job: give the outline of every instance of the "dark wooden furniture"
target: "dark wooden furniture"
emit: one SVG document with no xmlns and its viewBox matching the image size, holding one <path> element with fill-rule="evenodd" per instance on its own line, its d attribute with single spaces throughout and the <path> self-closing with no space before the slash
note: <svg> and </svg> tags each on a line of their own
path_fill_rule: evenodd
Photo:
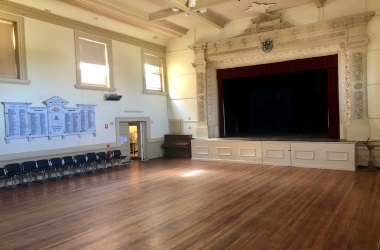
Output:
<svg viewBox="0 0 380 250">
<path fill-rule="evenodd" d="M 191 143 L 192 135 L 186 135 L 166 134 L 164 138 L 164 143 L 162 146 L 164 153 L 163 157 L 174 157 L 187 158 L 191 158 Z"/>
</svg>

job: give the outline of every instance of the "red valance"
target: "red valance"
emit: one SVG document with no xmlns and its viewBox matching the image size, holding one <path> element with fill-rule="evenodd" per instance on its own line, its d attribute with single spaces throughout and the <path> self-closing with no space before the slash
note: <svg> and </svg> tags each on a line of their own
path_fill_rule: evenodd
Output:
<svg viewBox="0 0 380 250">
<path fill-rule="evenodd" d="M 217 70 L 217 79 L 220 80 L 235 78 L 247 77 L 263 75 L 267 75 L 285 73 L 301 71 L 323 69 L 333 68 L 337 68 L 338 63 L 338 59 L 337 55 L 329 55 L 331 56 L 316 57 L 314 58 L 300 59 L 282 62 L 278 62 L 274 63 L 258 65 L 233 68 L 221 69 Z"/>
</svg>

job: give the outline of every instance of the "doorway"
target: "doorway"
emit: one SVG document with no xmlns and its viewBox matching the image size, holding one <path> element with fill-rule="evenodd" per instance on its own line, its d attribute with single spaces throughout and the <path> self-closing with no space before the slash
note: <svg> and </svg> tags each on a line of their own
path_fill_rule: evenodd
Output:
<svg viewBox="0 0 380 250">
<path fill-rule="evenodd" d="M 131 159 L 133 158 L 137 158 L 138 156 L 138 132 L 137 130 L 138 126 L 134 125 L 129 125 L 129 133 L 130 149 Z"/>
<path fill-rule="evenodd" d="M 131 161 L 141 159 L 141 157 L 139 154 L 140 150 L 139 149 L 140 145 L 139 140 L 139 124 L 136 122 L 133 122 L 129 123 L 129 133 L 130 151 Z"/>
<path fill-rule="evenodd" d="M 120 120 L 118 123 L 118 128 L 117 130 L 120 141 L 122 153 L 127 156 L 129 161 L 134 161 L 138 160 L 143 161 L 148 160 L 147 150 L 145 146 L 147 143 L 147 121 L 137 121 L 133 120 L 129 121 L 129 120 L 124 121 Z"/>
</svg>

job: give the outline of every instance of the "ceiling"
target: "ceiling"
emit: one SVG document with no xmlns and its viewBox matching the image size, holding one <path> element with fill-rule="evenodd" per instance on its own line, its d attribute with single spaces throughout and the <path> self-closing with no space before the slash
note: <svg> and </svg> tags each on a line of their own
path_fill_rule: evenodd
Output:
<svg viewBox="0 0 380 250">
<path fill-rule="evenodd" d="M 159 33 L 169 37 L 180 37 L 186 34 L 188 30 L 199 27 L 210 26 L 218 28 L 222 28 L 230 22 L 234 20 L 258 16 L 260 14 L 268 12 L 276 11 L 305 4 L 313 4 L 317 8 L 322 7 L 326 0 L 195 0 L 197 6 L 193 7 L 189 7 L 191 0 L 58 0 L 67 3 L 122 22 L 134 26 Z M 173 7 L 177 10 L 173 12 Z"/>
</svg>

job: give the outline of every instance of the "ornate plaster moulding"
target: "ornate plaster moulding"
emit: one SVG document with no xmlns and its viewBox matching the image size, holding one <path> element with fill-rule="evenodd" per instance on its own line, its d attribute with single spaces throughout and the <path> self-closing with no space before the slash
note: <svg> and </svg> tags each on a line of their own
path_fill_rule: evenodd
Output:
<svg viewBox="0 0 380 250">
<path fill-rule="evenodd" d="M 266 14 L 262 14 L 256 18 L 255 18 L 251 20 L 252 24 L 249 28 L 244 31 L 240 36 L 243 36 L 252 34 L 259 33 L 276 30 L 281 29 L 294 27 L 294 25 L 292 25 L 288 22 L 281 19 L 281 15 L 280 13 L 272 14 L 268 13 Z"/>
<path fill-rule="evenodd" d="M 242 34 L 236 37 L 215 41 L 194 44 L 190 47 L 196 55 L 200 51 L 206 51 L 208 61 L 220 60 L 220 57 L 235 55 L 235 53 L 243 53 L 261 51 L 260 43 L 268 37 L 274 41 L 276 49 L 292 46 L 299 46 L 303 44 L 319 43 L 323 43 L 327 44 L 345 42 L 349 35 L 348 30 L 356 27 L 365 29 L 368 22 L 375 13 L 373 12 L 368 12 L 363 14 L 353 15 L 325 21 L 310 24 L 297 27 L 293 27 L 290 23 L 281 20 L 278 14 L 272 15 L 268 13 L 260 15 L 259 17 L 252 20 L 252 26 L 244 31 Z M 257 25 L 265 23 L 265 32 L 261 32 Z"/>
<path fill-rule="evenodd" d="M 217 84 L 216 73 L 217 69 L 229 68 L 290 60 L 335 54 L 339 55 L 339 67 L 340 81 L 339 85 L 340 101 L 340 122 L 342 126 L 348 126 L 352 120 L 366 119 L 368 114 L 367 99 L 366 55 L 368 42 L 367 23 L 375 13 L 370 12 L 361 14 L 348 16 L 297 27 L 293 27 L 288 23 L 283 24 L 278 15 L 264 14 L 251 22 L 254 27 L 246 30 L 239 36 L 222 40 L 195 44 L 189 47 L 194 51 L 194 65 L 197 75 L 197 87 L 203 91 L 197 95 L 198 107 L 198 118 L 202 126 L 206 123 L 213 136 L 217 136 L 218 126 Z M 274 48 L 269 54 L 262 51 L 261 42 L 268 38 L 273 42 Z M 256 24 L 265 25 L 263 29 Z M 260 32 L 263 30 L 269 30 L 271 31 Z"/>
<path fill-rule="evenodd" d="M 271 3 L 265 4 L 267 3 L 262 3 L 252 2 L 250 6 L 242 12 L 250 12 L 265 13 L 267 12 L 269 8 L 277 4 L 275 3 Z"/>
</svg>

